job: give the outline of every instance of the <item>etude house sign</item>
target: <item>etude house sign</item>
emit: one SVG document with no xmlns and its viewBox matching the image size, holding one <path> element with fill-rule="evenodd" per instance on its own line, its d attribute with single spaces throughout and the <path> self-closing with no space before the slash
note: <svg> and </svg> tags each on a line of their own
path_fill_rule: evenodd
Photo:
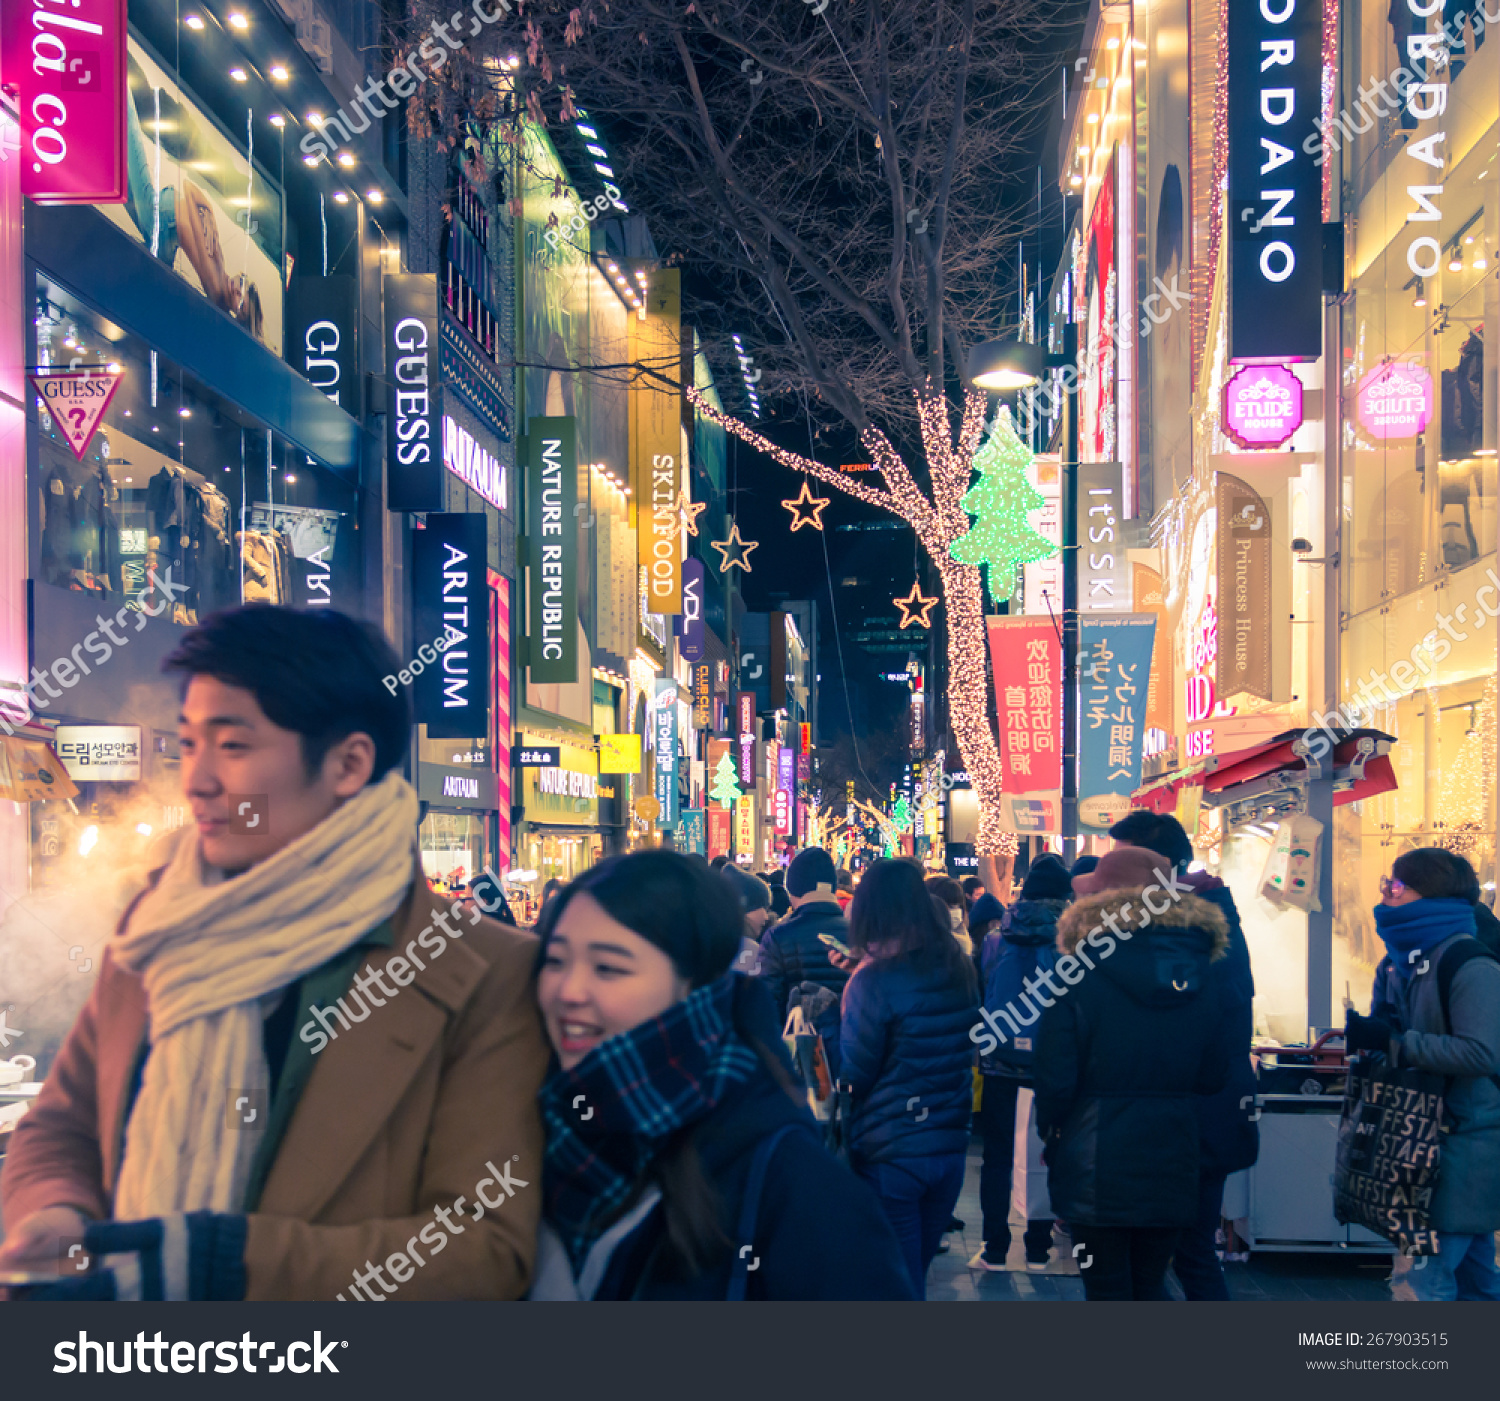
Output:
<svg viewBox="0 0 1500 1401">
<path fill-rule="evenodd" d="M 1288 443 L 1303 422 L 1303 389 L 1295 371 L 1285 365 L 1243 366 L 1225 383 L 1223 391 L 1223 425 L 1228 436 L 1240 446 L 1250 449 L 1268 449 Z"/>
<path fill-rule="evenodd" d="M 573 416 L 531 418 L 527 435 L 527 524 L 529 573 L 528 662 L 533 683 L 569 683 L 577 680 L 577 548 L 578 536 L 576 430 Z"/>
<path fill-rule="evenodd" d="M 1356 420 L 1369 436 L 1378 440 L 1409 439 L 1426 430 L 1431 421 L 1433 412 L 1433 381 L 1428 369 L 1419 364 L 1393 362 L 1379 366 L 1361 378 L 1356 394 Z"/>
</svg>

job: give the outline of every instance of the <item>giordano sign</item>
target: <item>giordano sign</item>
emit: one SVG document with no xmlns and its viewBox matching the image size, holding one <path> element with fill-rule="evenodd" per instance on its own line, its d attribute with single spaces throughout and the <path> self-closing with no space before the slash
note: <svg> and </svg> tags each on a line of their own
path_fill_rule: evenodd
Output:
<svg viewBox="0 0 1500 1401">
<path fill-rule="evenodd" d="M 615 779 L 611 777 L 599 778 L 597 771 L 597 756 L 592 750 L 563 743 L 559 746 L 560 766 L 522 770 L 524 814 L 526 821 L 545 825 L 598 826 L 599 799 L 613 796 Z M 520 747 L 558 744 L 554 738 L 523 733 Z"/>
</svg>

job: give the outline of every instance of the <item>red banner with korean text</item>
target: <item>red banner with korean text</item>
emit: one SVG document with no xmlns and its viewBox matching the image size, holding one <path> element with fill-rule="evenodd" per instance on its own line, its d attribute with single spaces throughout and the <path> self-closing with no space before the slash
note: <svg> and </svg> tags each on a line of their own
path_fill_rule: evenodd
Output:
<svg viewBox="0 0 1500 1401">
<path fill-rule="evenodd" d="M 1002 826 L 1009 831 L 1025 834 L 1055 833 L 1061 830 L 1062 744 L 1062 646 L 1051 617 L 1009 616 L 987 619 L 999 730 L 998 740 L 1003 770 Z"/>
</svg>

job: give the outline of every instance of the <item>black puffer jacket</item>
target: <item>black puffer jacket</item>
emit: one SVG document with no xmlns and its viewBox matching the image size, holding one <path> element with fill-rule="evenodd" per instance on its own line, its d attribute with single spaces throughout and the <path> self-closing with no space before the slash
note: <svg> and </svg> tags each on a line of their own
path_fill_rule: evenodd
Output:
<svg viewBox="0 0 1500 1401">
<path fill-rule="evenodd" d="M 1038 1124 L 1047 1148 L 1049 1191 L 1055 1214 L 1071 1222 L 1104 1226 L 1181 1228 L 1195 1221 L 1200 1165 L 1198 1099 L 1224 1086 L 1237 1030 L 1208 967 L 1229 948 L 1226 921 L 1215 905 L 1190 895 L 1171 902 L 1158 888 L 1149 887 L 1154 904 L 1167 903 L 1164 913 L 1146 915 L 1139 891 L 1105 891 L 1075 903 L 1059 921 L 1060 958 L 1053 979 L 1073 986 L 1041 1015 L 1034 1071 Z"/>
<path fill-rule="evenodd" d="M 849 1153 L 856 1162 L 877 1162 L 966 1151 L 973 1092 L 972 1072 L 974 1044 L 969 1036 L 978 1019 L 978 998 L 968 961 L 954 944 L 952 957 L 940 957 L 935 950 L 921 956 L 869 960 L 854 971 L 845 989 L 842 1006 L 840 1078 L 851 1083 L 855 1094 Z"/>
<path fill-rule="evenodd" d="M 836 997 L 841 995 L 850 975 L 828 960 L 828 946 L 819 940 L 818 935 L 827 933 L 847 944 L 848 928 L 844 914 L 836 902 L 830 900 L 804 903 L 762 936 L 759 973 L 777 1011 L 785 1020 L 790 990 L 801 982 L 808 981 L 830 989 Z"/>
</svg>

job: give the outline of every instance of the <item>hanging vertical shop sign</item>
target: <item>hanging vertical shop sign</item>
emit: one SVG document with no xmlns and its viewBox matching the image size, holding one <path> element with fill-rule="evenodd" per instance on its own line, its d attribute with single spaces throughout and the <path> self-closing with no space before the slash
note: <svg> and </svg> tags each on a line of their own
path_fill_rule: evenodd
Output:
<svg viewBox="0 0 1500 1401">
<path fill-rule="evenodd" d="M 705 855 L 706 835 L 706 815 L 704 809 L 683 809 L 673 830 L 674 846 L 680 853 Z"/>
<path fill-rule="evenodd" d="M 1243 692 L 1266 699 L 1272 699 L 1272 536 L 1270 508 L 1255 490 L 1237 477 L 1221 472 L 1216 476 L 1218 649 L 1215 670 L 1215 691 L 1221 699 Z"/>
<path fill-rule="evenodd" d="M 735 848 L 737 855 L 753 856 L 754 836 L 754 797 L 746 793 L 737 801 L 735 815 Z"/>
<path fill-rule="evenodd" d="M 21 149 L 10 154 L 20 160 L 21 193 L 39 204 L 122 203 L 127 197 L 127 0 L 75 0 L 65 10 L 39 0 L 9 0 L 4 25 L 6 78 L 17 85 L 21 128 Z"/>
<path fill-rule="evenodd" d="M 679 493 L 683 490 L 681 392 L 642 375 L 628 389 L 631 476 L 637 521 L 638 558 L 647 578 L 646 610 L 657 615 L 682 613 L 683 529 Z M 680 269 L 663 267 L 650 273 L 645 320 L 628 318 L 629 359 L 637 363 L 676 367 L 680 360 Z"/>
<path fill-rule="evenodd" d="M 694 664 L 693 673 L 693 724 L 696 729 L 708 730 L 712 728 L 712 706 L 711 665 L 705 661 Z"/>
<path fill-rule="evenodd" d="M 1231 360 L 1315 360 L 1322 350 L 1322 170 L 1317 154 L 1321 144 L 1316 124 L 1321 114 L 1322 44 L 1322 0 L 1238 0 L 1228 6 L 1227 34 L 1228 180 L 1231 235 L 1229 332 Z"/>
<path fill-rule="evenodd" d="M 1086 617 L 1079 621 L 1079 832 L 1103 833 L 1131 810 L 1131 795 L 1139 785 L 1151 661 L 1156 623 L 1155 616 L 1134 614 L 1111 618 Z"/>
<path fill-rule="evenodd" d="M 756 698 L 754 692 L 741 691 L 736 693 L 736 703 L 735 710 L 738 742 L 739 782 L 742 788 L 754 789 L 755 781 L 755 746 Z"/>
<path fill-rule="evenodd" d="M 496 776 L 497 800 L 496 820 L 497 838 L 496 847 L 503 860 L 508 860 L 511 847 L 511 805 L 512 777 L 510 757 L 513 734 L 511 710 L 511 663 L 510 582 L 494 571 L 486 570 L 490 594 L 494 721 L 495 744 L 492 755 L 492 767 Z"/>
<path fill-rule="evenodd" d="M 1079 542 L 1078 605 L 1080 612 L 1109 611 L 1127 612 L 1131 607 L 1129 563 L 1122 532 L 1124 494 L 1122 465 L 1117 462 L 1080 463 L 1078 467 L 1076 538 Z"/>
<path fill-rule="evenodd" d="M 389 274 L 384 278 L 385 356 L 389 397 L 387 408 L 387 507 L 394 511 L 441 511 L 445 503 L 444 473 L 440 459 L 442 436 L 442 404 L 436 278 L 430 274 Z"/>
<path fill-rule="evenodd" d="M 784 746 L 777 751 L 777 787 L 775 797 L 775 823 L 777 835 L 788 835 L 792 833 L 796 780 L 796 754 Z"/>
<path fill-rule="evenodd" d="M 353 276 L 309 277 L 293 278 L 288 293 L 287 357 L 311 384 L 353 416 L 362 416 L 357 393 L 359 369 L 357 330 L 359 317 L 357 282 Z"/>
<path fill-rule="evenodd" d="M 488 736 L 490 679 L 488 638 L 489 604 L 486 564 L 487 532 L 485 516 L 477 513 L 432 513 L 427 516 L 425 529 L 415 532 L 413 541 L 414 617 L 416 636 L 422 645 L 443 637 L 445 647 L 430 663 L 420 654 L 410 662 L 417 720 L 426 725 L 429 738 L 480 738 Z"/>
<path fill-rule="evenodd" d="M 652 739 L 655 764 L 655 780 L 654 795 L 660 806 L 657 822 L 662 829 L 675 827 L 678 820 L 678 714 L 677 685 L 673 679 L 658 677 L 655 682 L 655 691 L 652 712 Z"/>
<path fill-rule="evenodd" d="M 1055 548 L 1053 555 L 1043 560 L 1022 565 L 1024 612 L 1035 614 L 1060 613 L 1062 596 L 1061 509 L 1061 480 L 1060 461 L 1057 455 L 1038 455 L 1026 470 L 1027 478 L 1043 498 L 1043 505 L 1027 513 L 1027 524 Z"/>
<path fill-rule="evenodd" d="M 527 433 L 527 527 L 529 576 L 528 663 L 533 683 L 570 683 L 578 680 L 577 669 L 577 467 L 575 421 L 572 416 L 531 418 Z"/>
<path fill-rule="evenodd" d="M 1147 698 L 1146 727 L 1165 737 L 1173 733 L 1172 701 L 1174 680 L 1172 650 L 1164 642 L 1163 646 L 1153 648 Z M 1133 567 L 1133 595 L 1137 612 L 1153 614 L 1157 620 L 1157 636 L 1165 639 L 1170 635 L 1165 586 L 1161 574 L 1145 564 L 1135 563 Z"/>
<path fill-rule="evenodd" d="M 733 814 L 730 809 L 711 807 L 707 810 L 707 854 L 710 859 L 729 854 L 731 843 L 733 820 Z"/>
<path fill-rule="evenodd" d="M 674 618 L 673 631 L 678 638 L 680 655 L 687 661 L 698 662 L 704 657 L 706 644 L 704 611 L 705 591 L 705 567 L 703 561 L 690 555 L 682 564 L 682 611 Z"/>
<path fill-rule="evenodd" d="M 1013 832 L 1036 834 L 1061 832 L 1062 748 L 1062 651 L 1060 637 L 1051 619 L 1023 616 L 992 617 L 987 620 L 999 729 L 999 741 L 1003 770 L 1002 827 Z"/>
</svg>

